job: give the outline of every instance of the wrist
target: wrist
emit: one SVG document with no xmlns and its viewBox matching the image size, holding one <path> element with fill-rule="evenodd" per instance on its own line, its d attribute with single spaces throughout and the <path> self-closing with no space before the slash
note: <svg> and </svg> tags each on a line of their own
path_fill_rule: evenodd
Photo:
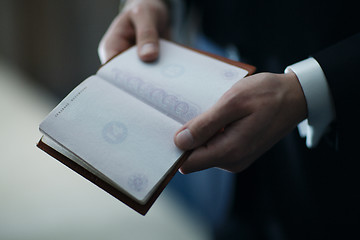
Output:
<svg viewBox="0 0 360 240">
<path fill-rule="evenodd" d="M 302 121 L 307 118 L 307 111 L 308 113 L 307 106 L 305 96 L 296 74 L 292 71 L 288 71 L 288 72 L 284 74 L 284 80 L 287 87 L 288 94 L 287 95 L 288 99 L 291 104 L 293 109 L 295 110 L 294 112 L 296 123 L 300 123 Z"/>
</svg>

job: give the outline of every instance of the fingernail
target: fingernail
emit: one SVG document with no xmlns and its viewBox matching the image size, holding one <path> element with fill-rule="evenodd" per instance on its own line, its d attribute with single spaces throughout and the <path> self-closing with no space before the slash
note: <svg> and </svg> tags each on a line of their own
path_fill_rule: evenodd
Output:
<svg viewBox="0 0 360 240">
<path fill-rule="evenodd" d="M 186 149 L 190 149 L 193 144 L 194 140 L 192 135 L 188 129 L 186 129 L 177 134 L 176 139 L 176 143 L 179 148 L 186 150 Z"/>
<path fill-rule="evenodd" d="M 156 49 L 156 48 L 155 44 L 151 43 L 147 43 L 145 44 L 141 47 L 140 54 L 142 56 L 143 56 L 155 53 Z"/>
<path fill-rule="evenodd" d="M 178 170 L 181 174 L 185 175 L 186 173 L 181 169 L 183 168 L 179 168 Z"/>
</svg>

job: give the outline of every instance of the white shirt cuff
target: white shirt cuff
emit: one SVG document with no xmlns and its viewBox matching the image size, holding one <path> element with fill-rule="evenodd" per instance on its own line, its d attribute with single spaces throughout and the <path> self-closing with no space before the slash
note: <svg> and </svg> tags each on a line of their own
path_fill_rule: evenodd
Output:
<svg viewBox="0 0 360 240">
<path fill-rule="evenodd" d="M 316 146 L 326 131 L 328 126 L 335 118 L 335 110 L 329 87 L 325 76 L 320 65 L 314 58 L 311 57 L 307 59 L 289 66 L 285 69 L 285 73 L 291 70 L 295 73 L 300 83 L 304 93 L 307 105 L 308 113 L 308 118 L 299 124 L 298 128 L 301 137 L 306 137 L 306 143 L 307 147 L 312 148 Z"/>
</svg>

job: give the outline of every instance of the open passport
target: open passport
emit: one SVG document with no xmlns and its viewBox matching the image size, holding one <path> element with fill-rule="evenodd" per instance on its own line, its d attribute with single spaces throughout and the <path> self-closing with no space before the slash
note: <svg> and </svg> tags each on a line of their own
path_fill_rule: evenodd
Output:
<svg viewBox="0 0 360 240">
<path fill-rule="evenodd" d="M 255 71 L 253 66 L 233 61 L 187 48 L 165 40 L 160 40 L 160 54 L 157 61 L 150 63 L 143 63 L 137 56 L 136 47 L 131 48 L 118 55 L 101 67 L 95 75 L 89 77 L 68 94 L 49 114 L 41 123 L 39 128 L 43 135 L 37 146 L 61 162 L 143 215 L 147 212 L 189 154 L 180 150 L 174 145 L 173 138 L 176 131 L 185 123 L 208 109 L 236 82 Z"/>
</svg>

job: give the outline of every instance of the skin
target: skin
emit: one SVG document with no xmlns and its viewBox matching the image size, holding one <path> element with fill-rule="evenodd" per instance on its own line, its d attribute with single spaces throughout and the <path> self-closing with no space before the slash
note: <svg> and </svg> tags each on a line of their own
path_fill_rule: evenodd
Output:
<svg viewBox="0 0 360 240">
<path fill-rule="evenodd" d="M 260 73 L 244 78 L 227 91 L 211 109 L 188 122 L 174 135 L 174 143 L 182 150 L 192 150 L 191 155 L 179 170 L 184 174 L 215 167 L 234 172 L 239 172 L 244 170 L 282 138 L 295 128 L 298 123 L 307 117 L 306 101 L 297 77 L 292 71 L 286 74 Z M 123 10 L 114 20 L 105 34 L 99 45 L 99 56 L 103 64 L 115 55 L 136 43 L 138 50 L 139 58 L 147 62 L 154 61 L 158 56 L 159 50 L 158 43 L 159 37 L 168 37 L 169 30 L 167 6 L 160 0 L 128 0 Z"/>
<path fill-rule="evenodd" d="M 167 38 L 169 36 L 168 11 L 167 6 L 160 0 L 128 0 L 124 8 L 116 17 L 111 24 L 100 42 L 98 51 L 101 62 L 104 63 L 117 54 L 136 44 L 138 48 L 138 54 L 141 60 L 148 62 L 156 60 L 159 52 L 159 37 Z"/>
<path fill-rule="evenodd" d="M 181 173 L 188 173 L 212 167 L 218 167 L 233 172 L 239 172 L 244 170 L 260 156 L 291 131 L 301 120 L 305 119 L 307 110 L 304 96 L 300 85 L 294 73 L 285 74 L 260 73 L 240 80 L 228 91 L 222 97 L 211 109 L 185 124 L 176 134 L 174 140 L 178 147 L 185 150 L 195 149 L 180 169 Z M 191 134 L 178 134 L 184 130 Z"/>
</svg>

